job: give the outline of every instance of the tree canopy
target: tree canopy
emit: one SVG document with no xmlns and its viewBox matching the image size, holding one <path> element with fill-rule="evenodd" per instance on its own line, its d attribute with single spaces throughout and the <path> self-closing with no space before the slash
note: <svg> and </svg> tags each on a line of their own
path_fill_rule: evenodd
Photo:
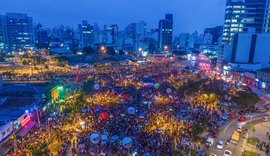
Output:
<svg viewBox="0 0 270 156">
<path fill-rule="evenodd" d="M 124 55 L 126 53 L 122 50 L 119 50 L 119 55 Z"/>
<path fill-rule="evenodd" d="M 86 46 L 83 48 L 83 52 L 87 55 L 94 54 L 95 52 L 95 50 L 90 46 Z"/>
<path fill-rule="evenodd" d="M 107 48 L 107 53 L 111 55 L 115 55 L 116 53 L 114 48 L 109 46 Z"/>
<path fill-rule="evenodd" d="M 236 102 L 237 103 L 242 107 L 246 107 L 251 108 L 249 107 L 254 107 L 256 103 L 258 103 L 260 99 L 259 99 L 258 95 L 250 91 L 240 91 L 236 92 L 236 95 L 232 97 L 232 101 Z"/>
<path fill-rule="evenodd" d="M 188 95 L 194 95 L 194 94 L 199 92 L 203 94 L 216 94 L 220 96 L 224 95 L 223 82 L 219 80 L 201 79 L 199 80 L 191 80 L 187 82 L 187 83 L 183 85 L 179 88 L 179 92 L 181 92 Z"/>
</svg>

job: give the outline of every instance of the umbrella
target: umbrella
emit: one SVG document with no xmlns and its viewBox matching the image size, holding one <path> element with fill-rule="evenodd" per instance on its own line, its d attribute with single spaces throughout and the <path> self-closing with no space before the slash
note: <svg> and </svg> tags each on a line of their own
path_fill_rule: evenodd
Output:
<svg viewBox="0 0 270 156">
<path fill-rule="evenodd" d="M 81 148 L 81 149 L 85 147 L 85 144 L 81 144 L 80 143 L 79 148 Z"/>
<path fill-rule="evenodd" d="M 102 112 L 101 111 L 100 116 L 103 120 L 106 120 L 109 116 L 108 112 Z"/>
<path fill-rule="evenodd" d="M 130 148 L 132 146 L 133 142 L 131 138 L 129 137 L 125 137 L 122 141 L 123 146 L 126 148 Z"/>
<path fill-rule="evenodd" d="M 100 136 L 98 133 L 92 133 L 90 137 L 90 141 L 95 144 L 96 144 L 100 141 L 101 137 Z"/>
<path fill-rule="evenodd" d="M 119 138 L 119 136 L 115 135 L 113 135 L 111 139 L 114 141 L 118 140 Z"/>
</svg>

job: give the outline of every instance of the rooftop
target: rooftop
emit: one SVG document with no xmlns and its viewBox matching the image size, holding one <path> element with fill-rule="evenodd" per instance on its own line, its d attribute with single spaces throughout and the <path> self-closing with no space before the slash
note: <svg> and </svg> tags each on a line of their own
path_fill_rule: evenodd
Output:
<svg viewBox="0 0 270 156">
<path fill-rule="evenodd" d="M 4 84 L 4 85 L 0 87 L 0 127 L 11 121 L 15 121 L 16 120 L 25 113 L 26 109 L 27 110 L 31 111 L 34 107 L 35 106 L 40 103 L 41 99 L 41 95 L 40 90 L 42 93 L 42 87 L 33 85 L 31 84 Z"/>
</svg>

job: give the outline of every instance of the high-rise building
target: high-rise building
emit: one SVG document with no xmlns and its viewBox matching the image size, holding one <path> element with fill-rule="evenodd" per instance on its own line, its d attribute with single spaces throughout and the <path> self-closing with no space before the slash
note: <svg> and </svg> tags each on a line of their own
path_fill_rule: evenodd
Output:
<svg viewBox="0 0 270 156">
<path fill-rule="evenodd" d="M 118 33 L 119 29 L 118 31 L 118 26 L 116 24 L 112 24 L 114 25 L 111 25 L 110 29 L 111 31 L 112 40 L 112 44 L 115 45 L 117 42 Z"/>
<path fill-rule="evenodd" d="M 245 4 L 243 0 L 227 0 L 226 4 L 225 17 L 224 23 L 223 34 L 222 43 L 225 44 L 231 44 L 234 34 L 243 31 L 246 17 L 246 13 Z"/>
<path fill-rule="evenodd" d="M 80 42 L 80 47 L 83 48 L 86 46 L 92 46 L 94 42 L 94 27 L 87 22 L 89 21 L 84 20 L 81 22 L 83 23 L 78 25 L 78 29 L 80 34 L 80 38 L 81 44 Z"/>
<path fill-rule="evenodd" d="M 159 47 L 162 52 L 164 49 L 165 46 L 166 48 L 166 50 L 172 46 L 172 42 L 173 26 L 173 15 L 171 14 L 166 14 L 165 17 L 165 19 L 159 21 Z"/>
<path fill-rule="evenodd" d="M 238 33 L 234 35 L 234 40 L 232 44 L 224 46 L 224 50 L 223 61 L 231 63 L 234 66 L 239 69 L 247 69 L 256 70 L 262 68 L 269 68 L 270 66 L 270 44 L 268 44 L 270 41 L 270 34 L 266 34 L 266 33 L 261 34 L 255 33 L 255 30 L 251 31 L 250 29 L 249 32 L 242 33 Z M 262 54 L 263 51 L 263 56 Z"/>
<path fill-rule="evenodd" d="M 253 22 L 251 23 L 247 23 L 245 26 L 249 28 L 250 27 L 255 28 L 256 33 L 269 33 L 270 31 L 270 1 L 268 0 L 245 0 L 247 16 L 247 18 L 252 19 L 253 19 Z"/>
<path fill-rule="evenodd" d="M 179 44 L 180 48 L 184 48 L 188 47 L 188 43 L 189 33 L 181 33 L 179 36 Z"/>
<path fill-rule="evenodd" d="M 34 28 L 35 36 L 35 43 L 37 47 L 42 47 L 42 49 L 45 45 L 46 44 L 50 43 L 49 42 L 48 35 L 48 33 L 39 22 Z"/>
<path fill-rule="evenodd" d="M 33 19 L 26 14 L 14 13 L 6 13 L 6 17 L 5 15 L 3 19 L 4 36 L 5 42 L 7 49 L 6 48 L 7 51 L 24 50 L 29 49 L 34 47 L 34 39 L 33 24 Z"/>
<path fill-rule="evenodd" d="M 203 43 L 203 44 L 208 45 L 217 45 L 219 44 L 219 40 L 222 35 L 223 29 L 223 27 L 221 26 L 217 26 L 213 28 L 207 28 L 204 30 Z"/>
<path fill-rule="evenodd" d="M 103 31 L 103 43 L 104 43 L 110 46 L 116 46 L 117 42 L 118 33 L 119 29 L 118 31 L 118 26 L 115 24 L 111 25 L 110 27 L 107 27 L 105 24 Z"/>
<path fill-rule="evenodd" d="M 98 24 L 96 23 L 94 23 L 93 28 L 94 33 L 93 31 L 94 35 L 94 42 L 93 40 L 95 46 L 96 45 L 97 45 L 102 42 L 101 38 L 102 36 L 100 32 L 100 28 Z"/>
<path fill-rule="evenodd" d="M 4 18 L 1 14 L 0 16 L 0 52 L 5 50 L 5 45 L 6 47 L 5 43 L 5 39 L 4 36 L 5 38 L 4 33 Z"/>
<path fill-rule="evenodd" d="M 132 23 L 128 25 L 125 29 L 125 42 L 124 40 L 125 44 L 124 42 L 125 46 L 125 50 L 126 49 L 129 51 L 135 51 L 136 49 L 135 50 L 136 45 L 137 33 L 137 25 L 136 23 Z"/>
<path fill-rule="evenodd" d="M 137 25 L 137 32 L 139 40 L 143 40 L 145 38 L 147 30 L 147 25 L 144 21 L 140 21 Z"/>
</svg>

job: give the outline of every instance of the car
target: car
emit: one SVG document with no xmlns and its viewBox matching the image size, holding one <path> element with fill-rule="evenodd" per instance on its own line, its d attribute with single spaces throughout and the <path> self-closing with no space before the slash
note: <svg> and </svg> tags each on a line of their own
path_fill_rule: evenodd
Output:
<svg viewBox="0 0 270 156">
<path fill-rule="evenodd" d="M 267 112 L 267 109 L 265 108 L 261 108 L 263 107 L 259 108 L 258 107 L 257 111 L 263 113 Z"/>
<path fill-rule="evenodd" d="M 240 126 L 235 130 L 238 131 L 240 133 L 244 132 L 243 131 L 243 127 L 241 126 Z"/>
<path fill-rule="evenodd" d="M 237 117 L 237 113 L 230 113 L 228 118 L 229 120 L 233 119 Z"/>
<path fill-rule="evenodd" d="M 211 147 L 214 143 L 214 139 L 210 137 L 208 139 L 207 137 L 206 146 Z"/>
<path fill-rule="evenodd" d="M 232 156 L 232 152 L 228 150 L 225 150 L 223 154 L 223 156 Z"/>
<path fill-rule="evenodd" d="M 265 118 L 264 116 L 262 120 L 265 122 L 269 121 L 270 120 L 270 116 L 265 116 Z"/>
<path fill-rule="evenodd" d="M 247 120 L 248 119 L 244 116 L 240 116 L 238 119 L 238 121 L 243 122 Z"/>
<path fill-rule="evenodd" d="M 216 148 L 219 149 L 223 149 L 224 143 L 223 141 L 218 141 L 216 145 Z"/>
</svg>

